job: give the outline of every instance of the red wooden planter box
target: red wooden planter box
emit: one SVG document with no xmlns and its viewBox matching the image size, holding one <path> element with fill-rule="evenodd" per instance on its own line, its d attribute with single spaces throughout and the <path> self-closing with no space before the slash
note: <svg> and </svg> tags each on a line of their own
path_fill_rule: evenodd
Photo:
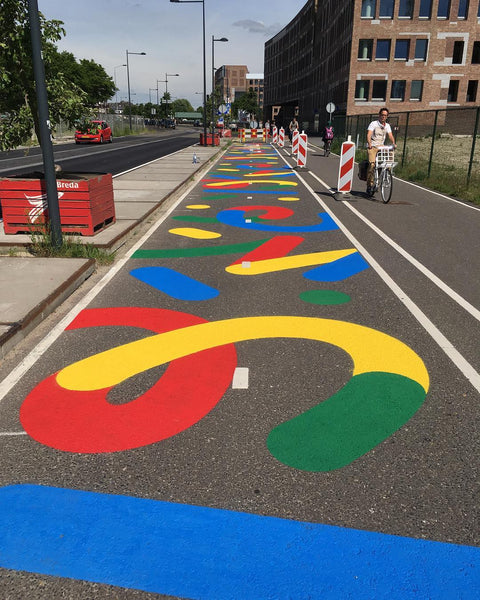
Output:
<svg viewBox="0 0 480 600">
<path fill-rule="evenodd" d="M 57 188 L 59 200 L 60 219 L 62 232 L 91 236 L 115 222 L 115 212 L 112 177 L 111 173 L 103 174 L 77 174 L 65 173 L 63 179 L 57 179 Z M 24 175 L 8 177 L 0 179 L 0 198 L 2 209 L 5 234 L 12 234 L 42 230 L 48 217 L 48 211 L 45 180 Z"/>
</svg>

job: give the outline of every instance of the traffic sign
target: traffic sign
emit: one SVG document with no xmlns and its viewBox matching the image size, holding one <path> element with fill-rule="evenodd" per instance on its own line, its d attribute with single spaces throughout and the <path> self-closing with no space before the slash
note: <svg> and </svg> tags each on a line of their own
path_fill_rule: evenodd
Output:
<svg viewBox="0 0 480 600">
<path fill-rule="evenodd" d="M 326 107 L 326 111 L 331 115 L 336 109 L 336 107 L 334 103 L 333 102 L 329 102 Z"/>
</svg>

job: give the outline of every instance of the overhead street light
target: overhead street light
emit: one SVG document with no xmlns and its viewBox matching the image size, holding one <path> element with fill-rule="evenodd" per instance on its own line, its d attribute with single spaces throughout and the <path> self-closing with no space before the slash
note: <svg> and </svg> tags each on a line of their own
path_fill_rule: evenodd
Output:
<svg viewBox="0 0 480 600">
<path fill-rule="evenodd" d="M 157 80 L 156 82 L 157 88 L 157 106 L 159 101 L 158 94 L 158 83 L 161 82 L 165 83 L 165 96 L 167 111 L 168 109 L 168 99 L 166 95 L 168 92 L 168 77 L 177 76 L 179 76 L 179 74 L 171 74 L 165 73 L 165 80 Z"/>
<path fill-rule="evenodd" d="M 146 55 L 146 53 L 144 52 L 130 52 L 126 49 L 126 56 L 127 78 L 128 91 L 129 113 L 129 125 L 130 133 L 132 130 L 131 105 L 130 80 L 129 73 L 129 63 L 128 56 L 131 55 Z"/>
<path fill-rule="evenodd" d="M 215 65 L 214 58 L 214 42 L 228 42 L 228 39 L 225 37 L 220 38 L 216 38 L 212 34 L 212 97 L 211 95 L 212 102 L 212 147 L 214 144 L 215 122 L 215 68 L 214 63 Z"/>
<path fill-rule="evenodd" d="M 205 21 L 205 0 L 170 0 L 170 2 L 179 3 L 202 3 L 202 13 L 203 17 L 202 21 L 203 27 L 203 127 L 204 131 L 203 140 L 203 145 L 208 146 L 207 137 L 206 112 L 206 54 Z"/>
<path fill-rule="evenodd" d="M 118 93 L 116 81 L 116 69 L 119 68 L 128 66 L 125 64 L 122 64 L 114 67 L 114 84 L 116 89 L 115 92 L 115 103 L 118 104 Z M 119 106 L 115 107 L 118 108 L 118 107 Z"/>
</svg>

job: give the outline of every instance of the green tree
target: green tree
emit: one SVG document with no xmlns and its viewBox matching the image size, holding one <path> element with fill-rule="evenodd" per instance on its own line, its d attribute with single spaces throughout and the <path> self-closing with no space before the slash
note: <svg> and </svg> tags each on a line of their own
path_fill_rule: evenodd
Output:
<svg viewBox="0 0 480 600">
<path fill-rule="evenodd" d="M 194 110 L 190 102 L 186 99 L 182 99 L 178 98 L 172 102 L 172 106 L 174 111 L 177 112 L 194 112 Z"/>
<path fill-rule="evenodd" d="M 37 103 L 35 89 L 27 0 L 2 0 L 0 15 L 0 29 L 2 36 L 0 43 L 0 150 L 11 149 L 25 142 L 30 136 L 33 128 L 40 140 Z M 88 112 L 88 98 L 81 88 L 70 80 L 61 72 L 56 71 L 54 57 L 57 53 L 55 45 L 65 34 L 61 20 L 47 20 L 40 12 L 39 16 L 42 35 L 42 52 L 44 60 L 47 91 L 49 99 L 49 115 L 53 128 L 61 119 L 71 125 Z"/>
<path fill-rule="evenodd" d="M 237 115 L 238 111 L 241 110 L 245 111 L 251 115 L 256 117 L 257 121 L 260 117 L 260 109 L 258 105 L 257 96 L 256 92 L 250 87 L 249 91 L 241 96 L 232 103 L 232 114 Z"/>
</svg>

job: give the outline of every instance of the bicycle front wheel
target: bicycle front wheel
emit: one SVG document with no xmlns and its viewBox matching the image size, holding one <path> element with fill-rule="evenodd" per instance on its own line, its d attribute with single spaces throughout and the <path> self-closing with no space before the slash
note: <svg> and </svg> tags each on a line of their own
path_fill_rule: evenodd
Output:
<svg viewBox="0 0 480 600">
<path fill-rule="evenodd" d="M 381 196 L 384 204 L 390 201 L 392 193 L 393 183 L 392 175 L 390 169 L 384 168 L 380 176 L 380 186 Z"/>
</svg>

